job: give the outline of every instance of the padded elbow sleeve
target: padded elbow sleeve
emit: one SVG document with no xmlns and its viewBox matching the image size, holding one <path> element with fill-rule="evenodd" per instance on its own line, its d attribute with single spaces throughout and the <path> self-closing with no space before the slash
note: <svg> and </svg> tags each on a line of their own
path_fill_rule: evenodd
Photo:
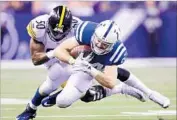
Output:
<svg viewBox="0 0 177 120">
<path fill-rule="evenodd" d="M 122 82 L 126 81 L 129 77 L 130 76 L 130 72 L 122 68 L 117 68 L 117 73 L 118 71 L 117 78 L 118 79 Z"/>
</svg>

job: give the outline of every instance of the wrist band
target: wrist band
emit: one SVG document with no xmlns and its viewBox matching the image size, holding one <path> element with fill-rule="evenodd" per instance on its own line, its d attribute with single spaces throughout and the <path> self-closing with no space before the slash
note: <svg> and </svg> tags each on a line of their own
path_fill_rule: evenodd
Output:
<svg viewBox="0 0 177 120">
<path fill-rule="evenodd" d="M 69 64 L 73 65 L 75 63 L 75 59 L 72 57 L 71 57 L 68 62 Z"/>
<path fill-rule="evenodd" d="M 54 50 L 50 50 L 52 51 L 47 52 L 46 55 L 48 58 L 53 58 L 54 56 Z"/>
<path fill-rule="evenodd" d="M 100 71 L 96 69 L 93 67 L 91 69 L 91 74 L 94 78 L 98 75 Z"/>
</svg>

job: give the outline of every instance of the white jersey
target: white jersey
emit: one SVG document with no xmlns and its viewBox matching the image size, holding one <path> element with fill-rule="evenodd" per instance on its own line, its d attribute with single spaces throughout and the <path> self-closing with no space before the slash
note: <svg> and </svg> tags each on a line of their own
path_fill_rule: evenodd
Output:
<svg viewBox="0 0 177 120">
<path fill-rule="evenodd" d="M 49 16 L 48 14 L 44 14 L 46 15 L 42 15 L 35 18 L 31 20 L 27 27 L 28 35 L 29 33 L 30 37 L 38 41 L 39 42 L 43 43 L 43 44 L 45 47 L 45 51 L 47 52 L 54 49 L 62 42 L 68 38 L 74 36 L 74 31 L 77 27 L 82 21 L 78 18 L 77 17 L 73 17 L 72 24 L 72 28 L 68 35 L 58 42 L 52 40 L 52 39 L 48 33 L 47 25 Z M 45 65 L 49 67 L 50 66 L 55 62 L 58 61 L 56 58 L 52 58 L 52 59 L 45 63 Z"/>
</svg>

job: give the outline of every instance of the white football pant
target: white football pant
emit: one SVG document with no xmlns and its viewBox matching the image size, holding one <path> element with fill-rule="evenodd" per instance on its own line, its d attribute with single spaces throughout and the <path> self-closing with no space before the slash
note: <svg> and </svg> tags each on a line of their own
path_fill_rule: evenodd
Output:
<svg viewBox="0 0 177 120">
<path fill-rule="evenodd" d="M 69 77 L 71 74 L 71 73 L 68 67 L 70 65 L 64 64 L 66 63 L 55 62 L 53 65 L 48 68 L 48 73 L 47 78 L 42 84 L 39 88 L 39 92 L 42 94 L 48 95 L 49 94 L 58 88 L 63 82 L 67 81 Z"/>
<path fill-rule="evenodd" d="M 84 93 L 88 90 L 92 83 L 93 77 L 92 77 L 88 74 L 81 71 L 82 72 L 79 72 L 75 73 L 70 76 L 66 85 L 60 94 L 57 96 L 56 101 L 56 105 L 61 108 L 65 108 L 69 106 L 73 103 L 79 99 L 80 99 L 83 94 Z"/>
</svg>

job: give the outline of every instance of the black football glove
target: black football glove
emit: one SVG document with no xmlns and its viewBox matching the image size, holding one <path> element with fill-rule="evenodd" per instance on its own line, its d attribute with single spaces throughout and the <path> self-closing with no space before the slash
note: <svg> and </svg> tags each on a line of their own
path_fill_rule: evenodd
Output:
<svg viewBox="0 0 177 120">
<path fill-rule="evenodd" d="M 100 100 L 104 98 L 105 96 L 106 98 L 106 93 L 105 89 L 101 86 L 100 85 L 96 85 L 94 86 L 93 86 L 87 90 L 86 94 L 84 94 L 86 95 L 81 98 L 81 101 L 86 102 L 90 102 Z"/>
</svg>

